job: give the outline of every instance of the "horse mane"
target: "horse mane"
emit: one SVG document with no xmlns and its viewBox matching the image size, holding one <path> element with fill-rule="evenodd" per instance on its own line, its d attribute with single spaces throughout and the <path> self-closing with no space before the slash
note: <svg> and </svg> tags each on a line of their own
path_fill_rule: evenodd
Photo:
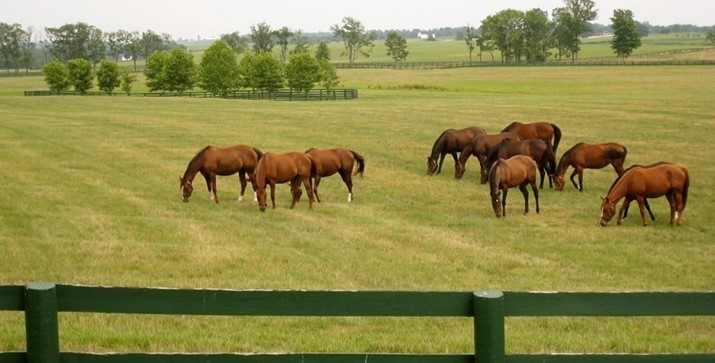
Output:
<svg viewBox="0 0 715 363">
<path fill-rule="evenodd" d="M 518 122 L 512 122 L 512 123 L 505 127 L 501 132 L 507 132 L 511 130 L 511 129 L 515 127 L 519 124 L 521 124 Z"/>
<path fill-rule="evenodd" d="M 562 170 L 562 167 L 564 163 L 568 163 L 572 160 L 574 151 L 579 147 L 584 144 L 583 142 L 579 142 L 570 148 L 565 152 L 564 153 L 557 164 L 555 172 L 558 172 Z M 568 167 L 567 165 L 566 168 Z"/>
<path fill-rule="evenodd" d="M 255 178 L 256 182 L 260 187 L 261 185 L 265 186 L 266 167 L 265 166 L 266 160 L 266 156 L 271 154 L 272 153 L 268 152 L 264 154 L 263 154 L 261 158 L 258 160 L 255 171 Z"/>
<path fill-rule="evenodd" d="M 658 162 L 646 165 L 636 164 L 632 165 L 625 169 L 623 173 L 614 180 L 608 191 L 607 195 L 609 195 L 615 186 L 624 178 L 626 174 L 628 174 L 634 169 L 639 167 L 642 168 L 650 168 L 659 166 L 667 164 L 672 164 L 664 161 L 660 161 Z"/>
<path fill-rule="evenodd" d="M 187 166 L 186 170 L 184 174 L 184 180 L 188 174 L 193 172 L 195 174 L 199 169 L 198 165 L 201 161 L 203 158 L 204 154 L 211 146 L 212 145 L 207 145 L 207 146 L 200 150 L 190 161 Z"/>
<path fill-rule="evenodd" d="M 485 163 L 487 165 L 492 165 L 499 157 L 499 153 L 501 148 L 508 143 L 512 142 L 512 141 L 505 139 L 503 139 L 489 151 L 489 153 L 486 158 Z"/>
<path fill-rule="evenodd" d="M 439 154 L 445 142 L 445 137 L 446 133 L 453 130 L 454 129 L 446 129 L 440 134 L 433 145 L 431 156 L 432 157 L 436 157 L 436 154 Z"/>
</svg>

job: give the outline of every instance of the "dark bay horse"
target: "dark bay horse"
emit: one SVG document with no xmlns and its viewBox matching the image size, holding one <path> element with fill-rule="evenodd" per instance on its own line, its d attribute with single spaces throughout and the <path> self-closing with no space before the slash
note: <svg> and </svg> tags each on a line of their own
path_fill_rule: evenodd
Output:
<svg viewBox="0 0 715 363">
<path fill-rule="evenodd" d="M 656 198 L 665 195 L 670 205 L 670 224 L 677 222 L 678 226 L 682 225 L 682 214 L 687 202 L 689 183 L 689 175 L 686 167 L 664 162 L 644 167 L 639 166 L 630 168 L 617 178 L 611 187 L 606 197 L 602 198 L 600 224 L 605 227 L 615 213 L 615 208 L 620 199 L 625 198 L 619 212 L 617 224 L 621 224 L 623 213 L 634 198 L 638 203 L 642 219 L 643 225 L 647 225 L 644 208 L 646 198 Z"/>
<path fill-rule="evenodd" d="M 513 122 L 502 130 L 502 132 L 515 132 L 520 136 L 522 140 L 533 139 L 539 139 L 543 140 L 553 147 L 552 148 L 555 155 L 561 138 L 561 131 L 559 127 L 553 123 L 543 122 L 527 123 Z"/>
<path fill-rule="evenodd" d="M 313 191 L 318 202 L 321 202 L 318 192 L 318 188 L 321 178 L 330 176 L 338 173 L 348 189 L 348 202 L 353 201 L 352 180 L 353 170 L 356 162 L 357 166 L 354 175 L 363 174 L 365 166 L 365 160 L 363 156 L 354 151 L 348 149 L 340 148 L 325 150 L 320 150 L 316 148 L 311 148 L 304 153 L 310 155 L 318 166 L 319 173 L 315 174 Z"/>
<path fill-rule="evenodd" d="M 267 153 L 259 160 L 256 170 L 255 175 L 257 186 L 257 197 L 260 211 L 264 212 L 267 206 L 265 189 L 268 184 L 271 190 L 271 194 L 272 208 L 275 209 L 275 184 L 287 183 L 290 182 L 292 198 L 291 209 L 294 208 L 302 193 L 300 186 L 302 182 L 309 196 L 309 208 L 312 209 L 314 200 L 314 195 L 311 180 L 318 172 L 317 165 L 310 156 L 304 153 L 294 152 L 279 154 Z"/>
<path fill-rule="evenodd" d="M 485 170 L 489 170 L 491 167 L 499 158 L 506 159 L 516 155 L 525 155 L 530 157 L 535 160 L 539 169 L 540 177 L 540 188 L 543 188 L 545 176 L 549 175 L 549 185 L 553 188 L 552 177 L 556 168 L 555 157 L 551 146 L 542 140 L 538 139 L 528 139 L 530 140 L 517 141 L 503 140 L 492 149 L 487 157 L 485 164 Z M 488 179 L 487 172 L 482 172 L 481 179 L 482 184 L 486 183 Z"/>
<path fill-rule="evenodd" d="M 484 165 L 486 158 L 491 150 L 493 148 L 503 140 L 518 141 L 521 139 L 517 134 L 509 132 L 504 132 L 499 134 L 481 134 L 472 139 L 461 151 L 457 164 L 457 168 L 455 176 L 458 180 L 462 178 L 466 170 L 466 163 L 470 156 L 475 156 L 479 162 L 482 174 L 486 174 L 488 169 Z"/>
<path fill-rule="evenodd" d="M 492 166 L 489 172 L 490 196 L 491 194 L 492 205 L 497 218 L 506 215 L 505 211 L 507 194 L 508 189 L 514 187 L 518 187 L 524 196 L 525 204 L 525 214 L 529 212 L 528 201 L 528 191 L 525 186 L 530 185 L 534 194 L 536 205 L 536 213 L 540 212 L 538 197 L 538 190 L 536 184 L 536 177 L 537 167 L 536 163 L 532 158 L 522 155 L 518 155 L 507 159 L 498 159 Z M 500 195 L 503 191 L 503 197 Z"/>
<path fill-rule="evenodd" d="M 238 201 L 242 202 L 247 183 L 246 178 L 247 174 L 254 190 L 254 201 L 257 201 L 256 196 L 257 186 L 253 175 L 258 162 L 264 154 L 260 150 L 254 147 L 246 145 L 238 145 L 222 148 L 209 145 L 197 153 L 189 163 L 183 177 L 180 177 L 180 187 L 184 202 L 188 202 L 193 190 L 192 183 L 197 173 L 201 173 L 205 179 L 211 200 L 219 203 L 216 190 L 216 176 L 220 175 L 224 176 L 231 175 L 238 173 L 241 187 L 240 195 Z"/>
<path fill-rule="evenodd" d="M 564 177 L 569 166 L 573 166 L 574 170 L 571 175 L 570 179 L 576 189 L 583 192 L 583 169 L 601 169 L 611 164 L 619 176 L 623 174 L 625 159 L 627 155 L 627 150 L 625 146 L 615 143 L 587 144 L 581 142 L 573 146 L 562 155 L 556 168 L 556 172 L 554 176 L 555 190 L 563 190 L 565 182 Z M 578 175 L 578 185 L 574 179 Z"/>
<path fill-rule="evenodd" d="M 432 175 L 435 173 L 440 174 L 443 162 L 447 154 L 451 154 L 455 162 L 455 176 L 458 169 L 458 158 L 457 153 L 461 151 L 475 136 L 487 133 L 484 129 L 476 127 L 468 127 L 466 128 L 457 130 L 453 129 L 448 129 L 442 132 L 435 142 L 430 155 L 427 159 L 427 174 Z"/>
</svg>

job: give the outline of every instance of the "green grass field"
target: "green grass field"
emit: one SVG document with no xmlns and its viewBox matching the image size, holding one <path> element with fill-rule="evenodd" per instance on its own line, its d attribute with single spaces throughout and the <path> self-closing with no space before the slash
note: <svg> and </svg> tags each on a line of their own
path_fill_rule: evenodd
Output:
<svg viewBox="0 0 715 363">
<path fill-rule="evenodd" d="M 330 102 L 285 102 L 209 99 L 117 97 L 22 97 L 22 90 L 44 88 L 41 77 L 0 77 L 0 284 L 22 284 L 35 281 L 96 285 L 250 289 L 319 289 L 472 291 L 478 289 L 584 291 L 712 291 L 715 287 L 713 224 L 715 205 L 712 137 L 715 133 L 715 73 L 709 66 L 661 67 L 543 67 L 400 71 L 388 70 L 340 70 L 343 86 L 360 89 L 359 100 Z M 599 227 L 599 202 L 616 176 L 612 169 L 585 171 L 585 192 L 541 190 L 541 214 L 522 215 L 522 198 L 516 190 L 509 195 L 506 219 L 495 219 L 488 197 L 488 187 L 478 184 L 477 162 L 469 161 L 464 180 L 453 179 L 453 164 L 447 161 L 440 176 L 426 176 L 426 158 L 436 137 L 445 129 L 477 125 L 494 134 L 514 121 L 548 120 L 559 125 L 564 133 L 558 155 L 577 142 L 620 142 L 629 148 L 627 164 L 666 160 L 688 166 L 692 185 L 681 228 L 669 226 L 667 202 L 662 198 L 650 202 L 657 220 L 644 229 L 635 213 L 621 226 Z M 287 351 L 467 353 L 473 351 L 471 319 L 263 318 L 169 317 L 61 313 L 61 349 L 79 351 L 248 352 Z M 355 178 L 355 201 L 348 205 L 346 189 L 337 176 L 321 182 L 323 202 L 310 211 L 305 199 L 291 211 L 288 186 L 278 188 L 276 209 L 262 213 L 250 201 L 237 205 L 238 178 L 218 178 L 219 206 L 211 203 L 199 178 L 191 202 L 182 204 L 177 182 L 191 157 L 207 144 L 226 145 L 248 143 L 268 152 L 304 151 L 310 147 L 346 147 L 360 152 L 368 159 L 364 178 Z M 611 318 L 507 319 L 508 352 L 715 352 L 715 318 Z M 0 350 L 24 350 L 24 325 L 21 313 L 0 312 Z"/>
</svg>

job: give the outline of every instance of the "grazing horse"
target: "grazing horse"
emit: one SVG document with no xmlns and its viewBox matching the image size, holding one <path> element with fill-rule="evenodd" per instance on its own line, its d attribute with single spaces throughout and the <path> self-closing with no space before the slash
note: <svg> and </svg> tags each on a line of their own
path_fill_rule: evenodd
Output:
<svg viewBox="0 0 715 363">
<path fill-rule="evenodd" d="M 254 176 L 254 172 L 258 162 L 262 158 L 263 154 L 260 150 L 254 147 L 246 145 L 238 145 L 222 148 L 209 145 L 197 153 L 189 163 L 183 177 L 180 177 L 180 187 L 184 202 L 188 202 L 193 190 L 192 183 L 197 173 L 201 173 L 205 179 L 211 200 L 218 204 L 219 202 L 216 190 L 216 176 L 220 175 L 224 176 L 238 173 L 241 187 L 240 195 L 237 202 L 242 202 L 247 183 L 245 178 L 247 174 L 254 190 L 254 202 L 257 201 L 256 196 L 257 186 Z"/>
<path fill-rule="evenodd" d="M 302 182 L 309 196 L 309 208 L 312 209 L 314 200 L 314 195 L 311 183 L 311 178 L 317 174 L 317 165 L 309 155 L 297 152 L 291 152 L 282 154 L 266 153 L 260 160 L 256 169 L 255 175 L 257 186 L 257 197 L 260 211 L 264 212 L 267 206 L 265 189 L 268 184 L 271 190 L 271 194 L 272 208 L 275 209 L 275 184 L 285 183 L 290 182 L 292 198 L 291 209 L 294 208 L 302 193 L 300 187 L 300 183 Z"/>
<path fill-rule="evenodd" d="M 520 141 L 520 138 L 517 134 L 509 132 L 502 132 L 504 133 L 488 135 L 488 134 L 478 135 L 469 142 L 461 151 L 457 165 L 456 178 L 461 180 L 466 170 L 466 163 L 470 156 L 474 155 L 479 161 L 481 173 L 486 174 L 488 169 L 485 166 L 485 161 L 490 151 L 503 140 Z M 484 184 L 485 180 L 481 182 Z"/>
<path fill-rule="evenodd" d="M 689 186 L 689 174 L 685 167 L 665 162 L 661 162 L 650 166 L 630 168 L 615 180 L 606 197 L 602 198 L 600 224 L 605 227 L 615 213 L 615 208 L 620 199 L 625 198 L 624 202 L 620 209 L 617 224 L 621 224 L 623 214 L 632 200 L 636 200 L 639 204 L 643 225 L 647 226 L 644 209 L 646 198 L 656 198 L 665 195 L 670 205 L 670 222 L 671 226 L 676 220 L 678 226 L 682 225 L 682 214 L 686 205 Z"/>
<path fill-rule="evenodd" d="M 365 166 L 365 160 L 363 156 L 351 150 L 340 148 L 325 150 L 320 150 L 316 148 L 312 148 L 304 152 L 311 156 L 321 172 L 316 174 L 313 188 L 317 201 L 321 202 L 318 192 L 318 187 L 322 177 L 327 177 L 337 173 L 340 175 L 348 190 L 348 202 L 353 201 L 352 182 L 352 178 L 354 166 L 356 162 L 358 167 L 355 171 L 354 175 L 363 174 Z"/>
<path fill-rule="evenodd" d="M 559 127 L 553 123 L 543 122 L 527 123 L 513 122 L 502 130 L 502 132 L 515 132 L 520 136 L 522 140 L 533 139 L 539 139 L 544 140 L 547 144 L 551 145 L 555 155 L 561 138 L 561 131 Z"/>
<path fill-rule="evenodd" d="M 627 149 L 622 145 L 616 143 L 588 144 L 580 142 L 576 144 L 564 153 L 558 163 L 554 177 L 555 190 L 563 190 L 565 182 L 564 176 L 569 166 L 573 166 L 574 170 L 571 175 L 570 179 L 576 189 L 583 192 L 583 170 L 587 168 L 590 169 L 601 169 L 611 164 L 619 176 L 623 174 L 624 170 L 623 166 L 627 155 Z M 574 179 L 578 175 L 578 185 Z"/>
<path fill-rule="evenodd" d="M 505 209 L 506 205 L 507 192 L 509 188 L 518 186 L 524 196 L 525 204 L 525 214 L 529 212 L 528 201 L 528 191 L 525 187 L 530 183 L 536 202 L 536 213 L 540 212 L 538 197 L 538 190 L 536 184 L 536 177 L 537 167 L 536 163 L 532 158 L 522 155 L 518 155 L 507 159 L 498 159 L 492 166 L 489 172 L 490 196 L 491 194 L 492 205 L 497 218 L 506 215 Z M 499 196 L 503 191 L 503 197 Z"/>
<path fill-rule="evenodd" d="M 556 168 L 555 157 L 551 146 L 542 140 L 538 139 L 529 139 L 531 140 L 516 141 L 504 140 L 491 150 L 485 162 L 485 170 L 488 170 L 499 158 L 506 159 L 516 155 L 525 155 L 530 157 L 535 160 L 539 169 L 540 177 L 540 188 L 543 188 L 545 176 L 549 175 L 549 185 L 553 188 L 552 177 Z M 488 176 L 486 172 L 482 172 L 481 179 L 482 185 L 487 182 Z"/>
<path fill-rule="evenodd" d="M 455 176 L 458 170 L 458 159 L 457 152 L 460 152 L 475 136 L 487 133 L 484 129 L 476 127 L 469 127 L 460 130 L 450 129 L 443 131 L 434 143 L 431 154 L 427 159 L 427 174 L 431 176 L 435 173 L 440 174 L 443 162 L 447 154 L 451 154 L 455 162 Z"/>
</svg>

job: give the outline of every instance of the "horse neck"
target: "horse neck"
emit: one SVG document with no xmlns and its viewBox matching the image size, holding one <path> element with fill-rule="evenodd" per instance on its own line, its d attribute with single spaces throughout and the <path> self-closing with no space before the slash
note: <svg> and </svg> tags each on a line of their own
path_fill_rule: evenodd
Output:
<svg viewBox="0 0 715 363">
<path fill-rule="evenodd" d="M 493 165 L 489 171 L 489 177 L 490 191 L 491 195 L 495 195 L 499 188 L 500 181 L 501 177 L 500 162 L 498 159 Z"/>
<path fill-rule="evenodd" d="M 446 137 L 445 136 L 447 132 L 448 131 L 444 131 L 437 139 L 434 144 L 431 153 L 431 158 L 436 160 L 440 154 L 444 147 Z"/>
<path fill-rule="evenodd" d="M 558 163 L 556 169 L 556 174 L 562 177 L 566 174 L 566 170 L 570 164 L 572 157 L 572 153 L 567 151 L 567 152 L 563 154 Z"/>
<path fill-rule="evenodd" d="M 619 177 L 617 179 L 611 187 L 606 197 L 611 203 L 616 203 L 627 194 L 628 190 L 628 184 L 627 182 L 630 177 L 632 170 L 630 170 Z"/>
<path fill-rule="evenodd" d="M 258 162 L 258 163 L 255 170 L 255 176 L 256 182 L 259 188 L 265 187 L 266 177 L 266 169 L 267 165 L 265 160 L 270 156 L 268 155 L 264 155 Z"/>
<path fill-rule="evenodd" d="M 204 149 L 195 156 L 188 164 L 182 179 L 186 181 L 192 182 L 195 176 L 200 170 L 204 155 L 206 149 Z"/>
</svg>

